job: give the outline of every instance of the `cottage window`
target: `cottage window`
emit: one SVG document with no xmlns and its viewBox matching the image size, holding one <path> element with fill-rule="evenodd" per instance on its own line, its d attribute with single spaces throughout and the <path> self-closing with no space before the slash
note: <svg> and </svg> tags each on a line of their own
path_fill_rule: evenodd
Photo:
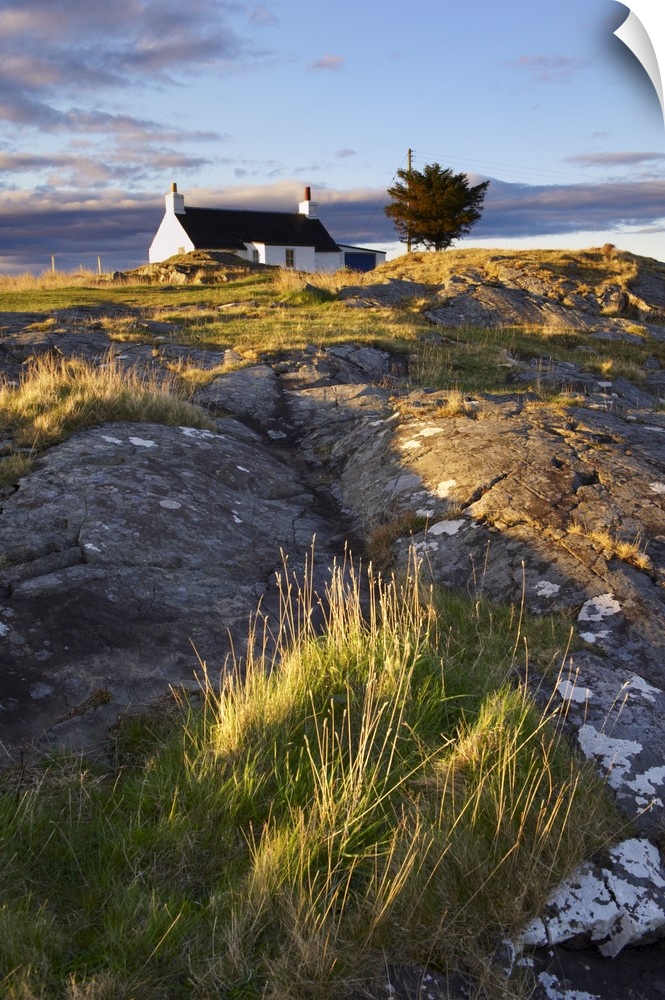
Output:
<svg viewBox="0 0 665 1000">
<path fill-rule="evenodd" d="M 253 248 L 252 253 L 252 260 L 255 264 L 260 262 L 260 255 L 258 250 Z"/>
<path fill-rule="evenodd" d="M 291 248 L 286 248 L 285 253 L 285 264 L 286 268 L 295 268 L 295 249 Z"/>
</svg>

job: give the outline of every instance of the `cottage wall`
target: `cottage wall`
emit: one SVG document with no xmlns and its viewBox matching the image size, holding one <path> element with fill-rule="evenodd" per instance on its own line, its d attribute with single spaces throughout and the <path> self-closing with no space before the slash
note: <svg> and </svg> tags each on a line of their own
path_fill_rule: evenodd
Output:
<svg viewBox="0 0 665 1000">
<path fill-rule="evenodd" d="M 340 267 L 341 254 L 337 253 L 316 253 L 313 247 L 299 246 L 288 247 L 277 245 L 268 245 L 256 242 L 246 243 L 247 251 L 237 251 L 239 257 L 249 260 L 253 260 L 253 250 L 258 252 L 258 262 L 275 266 L 286 267 L 286 249 L 292 249 L 294 261 L 293 269 L 305 272 L 324 271 L 334 271 Z"/>
<path fill-rule="evenodd" d="M 188 253 L 195 249 L 194 244 L 184 230 L 177 215 L 167 212 L 164 217 L 149 249 L 149 263 L 157 263 L 167 259 L 172 256 L 181 252 Z"/>
<path fill-rule="evenodd" d="M 313 270 L 318 271 L 331 273 L 343 267 L 343 255 L 340 251 L 335 253 L 314 253 L 314 266 Z"/>
</svg>

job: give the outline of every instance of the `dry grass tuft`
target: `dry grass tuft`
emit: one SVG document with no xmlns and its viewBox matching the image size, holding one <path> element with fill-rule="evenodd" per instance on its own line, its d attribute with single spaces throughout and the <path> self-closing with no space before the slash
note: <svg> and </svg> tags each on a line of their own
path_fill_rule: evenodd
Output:
<svg viewBox="0 0 665 1000">
<path fill-rule="evenodd" d="M 477 419 L 482 416 L 481 403 L 460 390 L 455 388 L 439 393 L 433 398 L 428 395 L 401 397 L 393 399 L 393 405 L 396 411 L 405 419 L 412 418 L 442 419 L 458 417 L 466 417 L 470 419 Z"/>
<path fill-rule="evenodd" d="M 620 538 L 604 529 L 591 529 L 578 522 L 573 522 L 568 529 L 569 534 L 581 536 L 588 539 L 593 545 L 602 551 L 606 558 L 616 558 L 632 565 L 639 569 L 648 571 L 652 569 L 653 565 L 650 558 L 644 550 L 639 538 L 630 541 Z"/>
<path fill-rule="evenodd" d="M 79 359 L 65 359 L 48 354 L 30 361 L 17 386 L 6 380 L 0 383 L 0 430 L 11 433 L 17 445 L 39 450 L 61 440 L 80 428 L 109 421 L 130 421 L 153 422 L 211 428 L 211 422 L 204 412 L 187 401 L 176 378 L 165 379 L 157 375 L 126 369 L 109 354 L 98 365 Z"/>
<path fill-rule="evenodd" d="M 272 277 L 275 289 L 281 293 L 296 292 L 300 291 L 307 285 L 328 293 L 336 294 L 340 289 L 349 285 L 360 284 L 361 274 L 344 269 L 333 272 L 320 272 L 312 273 L 280 268 L 275 271 Z"/>
<path fill-rule="evenodd" d="M 530 278 L 541 278 L 550 285 L 555 294 L 558 290 L 564 297 L 571 289 L 571 283 L 580 295 L 594 288 L 598 294 L 610 284 L 627 290 L 636 277 L 640 266 L 651 266 L 662 276 L 662 265 L 641 259 L 629 253 L 617 251 L 609 255 L 598 249 L 574 251 L 558 250 L 513 250 L 469 248 L 465 249 L 449 249 L 445 253 L 418 252 L 405 255 L 382 265 L 374 272 L 375 280 L 393 277 L 405 278 L 428 284 L 439 285 L 453 274 L 469 269 L 480 270 L 487 282 L 500 282 L 507 268 L 515 275 L 522 271 L 528 274 Z"/>
<path fill-rule="evenodd" d="M 415 563 L 405 582 L 358 578 L 349 566 L 337 568 L 319 599 L 308 576 L 300 584 L 285 569 L 279 581 L 282 597 L 279 627 L 268 655 L 267 622 L 257 619 L 245 663 L 236 663 L 218 685 L 203 678 L 203 709 L 185 704 L 171 726 L 128 720 L 132 730 L 119 732 L 113 773 L 95 771 L 82 761 L 51 762 L 29 786 L 8 785 L 0 800 L 4 836 L 0 842 L 0 947 L 3 997 L 46 1000 L 141 996 L 145 1000 L 222 996 L 259 1000 L 324 1000 L 376 982 L 388 963 L 464 969 L 483 977 L 498 934 L 513 935 L 538 911 L 550 890 L 583 859 L 614 836 L 616 820 L 592 772 L 569 754 L 550 712 L 537 710 L 526 691 L 508 683 L 526 619 L 457 595 L 434 595 L 422 586 Z M 322 632 L 313 626 L 314 611 L 324 618 Z"/>
<path fill-rule="evenodd" d="M 32 467 L 33 461 L 30 455 L 24 453 L 14 452 L 4 457 L 0 458 L 0 487 L 16 485 L 20 479 L 28 473 Z"/>
<path fill-rule="evenodd" d="M 398 512 L 375 525 L 369 530 L 365 544 L 365 553 L 375 573 L 382 574 L 392 569 L 394 565 L 394 556 L 393 545 L 398 539 L 410 536 L 424 530 L 427 524 L 427 519 L 414 513 L 411 509 Z"/>
<path fill-rule="evenodd" d="M 0 292 L 28 291 L 96 285 L 104 281 L 97 273 L 83 269 L 71 272 L 46 270 L 40 274 L 24 273 L 16 275 L 0 275 Z"/>
</svg>

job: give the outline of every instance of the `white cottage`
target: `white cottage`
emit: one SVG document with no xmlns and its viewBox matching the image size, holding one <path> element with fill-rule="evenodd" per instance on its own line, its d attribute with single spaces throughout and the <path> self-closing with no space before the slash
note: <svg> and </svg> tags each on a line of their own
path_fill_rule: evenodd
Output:
<svg viewBox="0 0 665 1000">
<path fill-rule="evenodd" d="M 312 201 L 310 187 L 305 188 L 305 195 L 297 213 L 185 207 L 184 196 L 177 191 L 177 185 L 173 182 L 170 192 L 165 196 L 166 212 L 149 250 L 149 263 L 161 262 L 174 255 L 199 250 L 229 251 L 246 260 L 309 272 L 318 271 L 334 271 L 345 266 L 354 266 L 355 260 L 348 253 L 362 248 L 337 245 L 317 216 L 318 203 Z M 361 270 L 369 269 L 369 255 L 373 254 L 371 266 L 384 262 L 386 253 L 362 249 L 364 265 Z"/>
</svg>

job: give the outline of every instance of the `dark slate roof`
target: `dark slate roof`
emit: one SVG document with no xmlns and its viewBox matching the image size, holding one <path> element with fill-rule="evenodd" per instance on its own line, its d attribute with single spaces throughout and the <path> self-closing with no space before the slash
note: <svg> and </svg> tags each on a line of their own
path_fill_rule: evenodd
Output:
<svg viewBox="0 0 665 1000">
<path fill-rule="evenodd" d="M 193 208 L 187 207 L 184 214 L 178 214 L 179 221 L 197 249 L 244 249 L 245 243 L 254 242 L 272 245 L 297 246 L 313 246 L 316 252 L 338 252 L 338 247 L 319 219 L 310 219 L 300 213 L 284 213 L 260 211 Z"/>
</svg>

